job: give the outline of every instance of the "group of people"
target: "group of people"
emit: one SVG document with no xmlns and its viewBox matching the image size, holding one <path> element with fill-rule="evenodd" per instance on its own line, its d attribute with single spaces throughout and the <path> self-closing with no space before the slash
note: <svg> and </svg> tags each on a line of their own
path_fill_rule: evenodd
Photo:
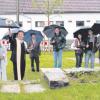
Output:
<svg viewBox="0 0 100 100">
<path fill-rule="evenodd" d="M 99 63 L 100 61 L 100 35 L 97 37 L 94 35 L 92 30 L 88 30 L 87 37 L 85 37 L 85 42 L 84 39 L 81 37 L 83 36 L 79 33 L 77 37 L 75 39 L 71 46 L 71 48 L 75 50 L 76 63 L 76 67 L 78 68 L 82 66 L 82 61 L 83 55 L 85 52 L 85 68 L 88 68 L 89 64 L 89 59 L 91 61 L 91 65 L 90 63 L 91 68 L 94 68 L 95 56 L 96 51 L 99 50 Z"/>
<path fill-rule="evenodd" d="M 25 72 L 26 62 L 26 53 L 28 52 L 30 55 L 31 65 L 32 71 L 35 71 L 34 64 L 34 59 L 36 63 L 36 69 L 38 73 L 39 71 L 39 63 L 40 47 L 40 43 L 36 42 L 36 34 L 32 33 L 31 36 L 32 38 L 29 44 L 27 46 L 27 44 L 24 40 L 24 33 L 23 31 L 19 31 L 16 35 L 16 38 L 13 37 L 11 32 L 9 30 L 9 41 L 11 45 L 10 45 L 12 53 L 11 56 L 11 58 L 10 58 L 13 64 L 13 70 L 14 76 L 14 80 L 23 80 Z M 6 61 L 5 63 L 6 57 L 7 49 L 2 48 L 5 46 L 0 45 L 0 73 L 1 77 L 0 79 L 7 81 L 5 80 L 7 80 L 6 71 L 6 65 L 4 65 L 8 63 Z"/>
<path fill-rule="evenodd" d="M 12 34 L 9 30 L 9 41 L 11 45 L 11 49 L 12 53 L 11 56 L 11 60 L 13 64 L 14 81 L 15 80 L 23 80 L 25 72 L 26 62 L 26 56 L 25 58 L 27 51 L 30 55 L 31 65 L 31 69 L 33 72 L 35 71 L 39 72 L 40 68 L 39 70 L 40 65 L 39 56 L 41 52 L 40 47 L 40 42 L 39 44 L 36 40 L 36 34 L 34 33 L 31 34 L 31 40 L 27 46 L 27 44 L 24 40 L 24 33 L 23 31 L 19 31 L 17 34 L 16 38 L 14 38 L 13 39 Z M 75 51 L 76 61 L 76 67 L 81 67 L 83 55 L 84 52 L 85 54 L 85 67 L 88 68 L 89 63 L 89 59 L 91 59 L 91 68 L 94 68 L 95 51 L 94 49 L 96 44 L 100 44 L 100 37 L 99 35 L 99 39 L 96 39 L 96 38 L 93 34 L 92 30 L 89 30 L 88 33 L 88 37 L 86 42 L 83 42 L 81 33 L 80 35 L 79 33 L 77 38 L 75 38 L 75 39 L 73 47 Z M 61 68 L 62 66 L 62 55 L 63 49 L 66 45 L 66 39 L 64 35 L 63 35 L 58 27 L 56 27 L 54 31 L 54 35 L 51 39 L 50 44 L 53 45 L 53 49 L 54 63 L 54 67 L 57 68 Z M 6 67 L 7 63 L 6 56 L 7 51 L 1 44 L 0 46 L 0 76 L 2 80 L 7 80 L 6 71 Z M 36 68 L 35 70 L 34 64 L 34 60 L 36 64 Z M 100 56 L 100 45 L 99 46 L 99 58 Z"/>
</svg>

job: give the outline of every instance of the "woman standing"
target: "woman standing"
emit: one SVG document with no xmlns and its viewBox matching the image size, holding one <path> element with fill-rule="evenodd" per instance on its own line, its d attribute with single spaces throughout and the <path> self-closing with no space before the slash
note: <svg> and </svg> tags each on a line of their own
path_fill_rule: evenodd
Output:
<svg viewBox="0 0 100 100">
<path fill-rule="evenodd" d="M 75 52 L 76 62 L 76 66 L 77 68 L 81 67 L 82 63 L 83 53 L 83 45 L 81 33 L 80 35 L 79 33 L 77 38 L 75 38 L 74 45 L 71 46 L 74 46 L 70 48 L 74 48 Z"/>
<path fill-rule="evenodd" d="M 11 56 L 11 60 L 13 64 L 14 79 L 17 80 L 23 80 L 25 71 L 25 58 L 26 48 L 26 44 L 24 40 L 23 41 L 24 37 L 24 32 L 23 31 L 19 31 L 17 34 L 17 36 L 14 40 L 14 38 L 12 38 L 12 35 L 9 31 L 9 41 L 11 44 L 11 48 L 12 52 Z"/>
</svg>

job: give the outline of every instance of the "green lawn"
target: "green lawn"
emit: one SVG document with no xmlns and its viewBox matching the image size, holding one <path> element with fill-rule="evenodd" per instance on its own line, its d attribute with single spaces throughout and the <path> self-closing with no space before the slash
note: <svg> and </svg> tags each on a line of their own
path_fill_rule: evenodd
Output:
<svg viewBox="0 0 100 100">
<path fill-rule="evenodd" d="M 69 86 L 63 88 L 55 89 L 49 89 L 48 86 L 41 76 L 41 73 L 33 72 L 31 72 L 30 62 L 29 55 L 27 55 L 27 62 L 25 76 L 24 80 L 41 80 L 39 81 L 46 89 L 46 91 L 42 93 L 38 93 L 26 94 L 22 93 L 18 94 L 14 94 L 0 93 L 0 100 L 31 100 L 100 100 L 100 75 L 98 74 L 92 74 L 88 75 L 88 74 L 80 76 L 80 80 L 73 80 L 72 78 L 69 78 L 70 82 Z M 53 67 L 53 58 L 52 53 L 42 53 L 40 57 L 40 66 L 43 67 L 47 68 L 49 67 Z M 71 52 L 67 51 L 63 53 L 63 64 L 62 68 L 70 68 L 75 66 L 75 61 L 68 59 L 74 57 L 74 52 Z M 8 80 L 13 80 L 13 72 L 12 63 L 9 61 L 10 57 L 10 51 L 8 54 L 8 61 L 7 72 Z M 86 81 L 84 83 L 78 82 L 81 80 L 82 80 Z M 94 80 L 96 80 L 96 82 L 91 82 Z M 96 64 L 94 65 L 99 66 L 100 66 L 100 65 Z M 84 67 L 84 62 L 83 65 Z"/>
</svg>

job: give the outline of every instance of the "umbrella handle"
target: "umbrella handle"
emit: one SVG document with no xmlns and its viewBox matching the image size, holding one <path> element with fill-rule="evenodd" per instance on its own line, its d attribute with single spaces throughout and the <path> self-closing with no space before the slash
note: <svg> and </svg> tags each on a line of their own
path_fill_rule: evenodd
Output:
<svg viewBox="0 0 100 100">
<path fill-rule="evenodd" d="M 10 28 L 8 29 L 9 31 L 9 35 L 12 36 L 12 34 Z"/>
</svg>

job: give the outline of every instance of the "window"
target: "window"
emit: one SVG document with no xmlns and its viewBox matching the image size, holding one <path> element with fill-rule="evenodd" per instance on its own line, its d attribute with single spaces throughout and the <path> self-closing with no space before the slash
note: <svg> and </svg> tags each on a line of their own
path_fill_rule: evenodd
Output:
<svg viewBox="0 0 100 100">
<path fill-rule="evenodd" d="M 35 27 L 44 27 L 45 26 L 45 22 L 43 21 L 36 21 L 35 23 Z"/>
<path fill-rule="evenodd" d="M 56 24 L 59 25 L 64 26 L 64 21 L 56 21 Z"/>
<path fill-rule="evenodd" d="M 31 21 L 27 21 L 27 23 L 33 23 Z"/>
<path fill-rule="evenodd" d="M 90 20 L 88 20 L 85 22 L 90 22 Z"/>
<path fill-rule="evenodd" d="M 69 23 L 72 23 L 72 20 L 68 20 Z"/>
<path fill-rule="evenodd" d="M 76 25 L 77 27 L 82 26 L 84 26 L 84 21 L 76 21 Z"/>
<path fill-rule="evenodd" d="M 96 20 L 96 23 L 100 23 L 100 20 Z"/>
<path fill-rule="evenodd" d="M 52 21 L 50 21 L 50 25 L 54 24 L 54 22 Z"/>
</svg>

